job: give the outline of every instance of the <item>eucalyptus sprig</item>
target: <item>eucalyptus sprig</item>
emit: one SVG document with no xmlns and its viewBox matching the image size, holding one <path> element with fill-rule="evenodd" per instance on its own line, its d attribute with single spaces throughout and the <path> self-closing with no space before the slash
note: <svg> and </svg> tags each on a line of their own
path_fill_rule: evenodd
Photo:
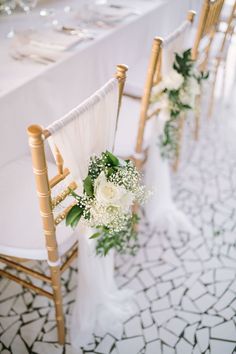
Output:
<svg viewBox="0 0 236 354">
<path fill-rule="evenodd" d="M 97 254 L 101 256 L 106 256 L 110 250 L 110 249 L 114 248 L 118 253 L 122 254 L 126 254 L 135 255 L 139 247 L 137 234 L 136 227 L 140 218 L 137 214 L 133 213 L 132 215 L 126 222 L 123 229 L 119 231 L 112 231 L 110 228 L 102 226 L 97 228 L 98 231 L 89 238 L 97 239 L 96 250 Z"/>
</svg>

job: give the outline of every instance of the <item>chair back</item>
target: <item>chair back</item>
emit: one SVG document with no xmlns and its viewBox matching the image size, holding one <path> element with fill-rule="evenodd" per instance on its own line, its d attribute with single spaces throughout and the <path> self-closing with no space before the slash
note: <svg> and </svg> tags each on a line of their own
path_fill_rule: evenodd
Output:
<svg viewBox="0 0 236 354">
<path fill-rule="evenodd" d="M 199 60 L 200 54 L 202 58 L 201 61 L 203 70 L 206 66 L 210 49 L 216 32 L 220 17 L 221 11 L 225 0 L 204 0 L 197 28 L 194 44 L 192 50 L 192 56 L 193 60 Z"/>
<path fill-rule="evenodd" d="M 70 209 L 75 204 L 70 204 L 65 207 L 60 204 L 70 195 L 70 191 L 79 187 L 80 182 L 85 176 L 87 171 L 89 159 L 93 153 L 97 154 L 107 149 L 112 149 L 115 137 L 117 122 L 126 75 L 127 67 L 124 65 L 118 65 L 117 68 L 116 78 L 110 80 L 99 90 L 65 116 L 55 122 L 45 129 L 37 125 L 32 125 L 28 127 L 29 144 L 31 151 L 33 170 L 36 183 L 36 187 L 39 203 L 48 256 L 48 262 L 50 266 L 55 266 L 59 264 L 60 260 L 56 238 L 56 228 L 65 218 Z M 45 150 L 45 141 L 50 140 L 57 167 L 57 175 L 49 180 Z M 53 197 L 53 189 L 63 180 L 64 188 L 60 193 Z M 59 205 L 61 210 L 57 210 Z"/>
<path fill-rule="evenodd" d="M 167 71 L 172 67 L 174 58 L 174 52 L 184 49 L 184 38 L 189 32 L 194 20 L 195 12 L 189 10 L 187 18 L 177 29 L 164 39 L 160 37 L 154 38 L 152 48 L 151 55 L 148 67 L 146 82 L 141 102 L 141 110 L 140 114 L 138 134 L 136 146 L 136 154 L 140 154 L 142 151 L 143 139 L 145 127 L 146 122 L 151 118 L 157 114 L 160 110 L 152 106 L 151 102 L 152 88 L 160 82 L 162 78 L 163 72 L 165 75 Z"/>
<path fill-rule="evenodd" d="M 236 21 L 236 0 L 235 0 L 233 4 L 230 6 L 232 6 L 228 15 L 226 18 L 226 23 L 224 23 L 225 30 L 223 32 L 223 38 L 220 49 L 220 53 L 225 54 L 227 54 L 228 48 L 231 41 L 231 39 L 235 31 Z M 227 45 L 226 52 L 227 53 L 223 53 L 225 52 L 225 48 Z M 220 28 L 218 30 L 220 33 Z"/>
</svg>

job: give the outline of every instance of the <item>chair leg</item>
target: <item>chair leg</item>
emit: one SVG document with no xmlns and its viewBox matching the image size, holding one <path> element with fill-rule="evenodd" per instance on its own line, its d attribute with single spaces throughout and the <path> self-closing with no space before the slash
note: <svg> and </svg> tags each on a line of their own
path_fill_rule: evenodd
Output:
<svg viewBox="0 0 236 354">
<path fill-rule="evenodd" d="M 194 136 L 194 140 L 197 141 L 199 140 L 200 121 L 200 107 L 201 97 L 199 94 L 196 98 L 195 111 L 195 119 Z"/>
<path fill-rule="evenodd" d="M 176 156 L 172 167 L 174 172 L 176 173 L 178 171 L 179 167 L 180 160 L 181 148 L 183 133 L 185 117 L 185 114 L 182 114 L 179 120 L 178 125 L 178 138 L 177 145 Z"/>
<path fill-rule="evenodd" d="M 218 59 L 216 64 L 214 73 L 213 74 L 214 76 L 211 90 L 211 94 L 210 99 L 208 111 L 208 117 L 209 119 L 212 115 L 214 103 L 215 93 L 216 81 L 218 76 L 218 72 L 220 65 L 221 61 L 222 60 Z M 224 73 L 223 73 L 224 75 L 226 74 Z"/>
<path fill-rule="evenodd" d="M 212 116 L 213 111 L 214 99 L 215 84 L 216 78 L 214 78 L 214 80 L 211 91 L 209 104 L 208 113 L 207 115 L 208 117 L 209 120 Z"/>
<path fill-rule="evenodd" d="M 222 72 L 223 72 L 222 87 L 222 92 L 225 100 L 226 83 L 226 77 L 227 73 L 226 68 L 226 62 L 223 63 L 223 67 Z"/>
<path fill-rule="evenodd" d="M 143 161 L 139 159 L 136 159 L 135 164 L 138 171 L 141 171 L 143 166 Z"/>
<path fill-rule="evenodd" d="M 61 289 L 61 276 L 60 267 L 58 266 L 53 266 L 55 267 L 50 267 L 51 272 L 52 284 L 54 301 L 55 305 L 55 309 L 57 326 L 58 338 L 58 342 L 63 345 L 65 342 L 65 325 L 64 320 L 63 307 Z"/>
<path fill-rule="evenodd" d="M 176 157 L 172 167 L 174 173 L 178 173 L 177 172 L 179 168 L 179 155 L 177 156 Z"/>
</svg>

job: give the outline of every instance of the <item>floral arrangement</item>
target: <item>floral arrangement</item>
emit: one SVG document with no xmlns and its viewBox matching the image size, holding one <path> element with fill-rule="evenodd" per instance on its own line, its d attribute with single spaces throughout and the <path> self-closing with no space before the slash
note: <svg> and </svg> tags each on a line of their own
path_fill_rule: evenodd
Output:
<svg viewBox="0 0 236 354">
<path fill-rule="evenodd" d="M 188 49 L 181 54 L 175 53 L 175 58 L 172 71 L 170 72 L 168 76 L 164 77 L 162 81 L 153 88 L 153 95 L 151 101 L 159 103 L 161 111 L 164 112 L 164 125 L 163 130 L 160 136 L 160 144 L 162 156 L 170 159 L 175 158 L 178 144 L 178 120 L 182 112 L 184 112 L 195 109 L 196 96 L 200 94 L 200 89 L 202 81 L 207 79 L 209 75 L 208 71 L 205 73 L 197 70 L 191 57 L 191 49 Z"/>
<path fill-rule="evenodd" d="M 66 225 L 75 228 L 80 220 L 88 226 L 96 229 L 96 233 L 90 237 L 97 240 L 96 247 L 96 251 L 98 255 L 106 255 L 113 248 L 120 253 L 129 253 L 134 254 L 138 247 L 137 238 L 136 225 L 138 221 L 138 216 L 132 210 L 133 203 L 143 203 L 149 194 L 141 183 L 141 177 L 132 161 L 119 159 L 110 152 L 106 151 L 99 156 L 94 156 L 90 158 L 88 171 L 88 175 L 83 182 L 83 194 L 79 195 L 72 191 L 71 194 L 76 200 L 76 204 L 70 210 L 66 218 Z"/>
</svg>

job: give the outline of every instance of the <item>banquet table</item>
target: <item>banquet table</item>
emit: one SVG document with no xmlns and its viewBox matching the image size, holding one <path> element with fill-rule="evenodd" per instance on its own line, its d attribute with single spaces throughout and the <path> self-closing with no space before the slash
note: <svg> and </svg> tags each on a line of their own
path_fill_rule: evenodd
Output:
<svg viewBox="0 0 236 354">
<path fill-rule="evenodd" d="M 45 127 L 54 120 L 62 116 L 87 97 L 114 75 L 115 65 L 122 62 L 132 68 L 142 55 L 147 55 L 150 50 L 152 39 L 155 35 L 163 36 L 171 31 L 185 19 L 188 10 L 193 6 L 194 0 L 120 0 L 119 4 L 129 5 L 138 12 L 126 17 L 113 26 L 105 28 L 100 28 L 95 31 L 93 40 L 87 40 L 79 43 L 66 51 L 60 59 L 54 63 L 46 65 L 27 60 L 14 60 L 9 54 L 11 40 L 5 38 L 6 31 L 12 21 L 20 31 L 28 28 L 24 16 L 31 16 L 31 20 L 36 28 L 40 26 L 39 8 L 35 8 L 30 15 L 18 13 L 7 17 L 1 17 L 0 26 L 0 45 L 1 49 L 0 62 L 0 105 L 1 119 L 0 142 L 0 167 L 8 162 L 28 153 L 28 146 L 26 132 L 26 127 L 31 124 L 39 124 Z M 54 3 L 54 7 L 59 8 L 64 6 L 66 1 L 58 0 Z M 73 7 L 76 2 L 72 0 L 66 2 Z M 52 6 L 50 2 L 44 6 Z M 194 2 L 199 4 L 199 0 Z"/>
</svg>

